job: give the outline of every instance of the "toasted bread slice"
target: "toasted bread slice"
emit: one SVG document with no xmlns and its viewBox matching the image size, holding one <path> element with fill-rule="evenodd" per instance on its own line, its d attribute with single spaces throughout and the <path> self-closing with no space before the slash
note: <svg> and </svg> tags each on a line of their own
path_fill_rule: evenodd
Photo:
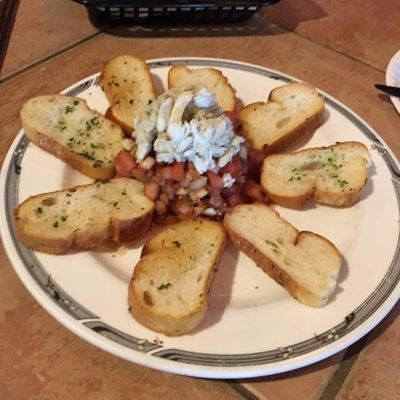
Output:
<svg viewBox="0 0 400 400">
<path fill-rule="evenodd" d="M 282 218 L 270 207 L 260 204 L 252 204 L 250 205 L 240 205 L 234 208 L 232 212 L 226 214 L 224 218 L 224 225 L 230 238 L 235 246 L 251 258 L 265 272 L 301 302 L 308 306 L 319 307 L 325 305 L 329 297 L 335 288 L 342 260 L 337 248 L 328 240 L 312 232 L 300 232 Z"/>
<path fill-rule="evenodd" d="M 207 298 L 214 268 L 218 264 L 225 242 L 225 231 L 220 223 L 201 218 L 179 222 L 166 228 L 152 237 L 144 247 L 143 256 L 136 266 L 129 287 L 129 295 L 128 300 L 132 316 L 139 322 L 152 330 L 172 336 L 185 334 L 196 328 L 202 320 L 207 310 Z"/>
<path fill-rule="evenodd" d="M 92 184 L 74 187 L 69 189 L 36 195 L 29 198 L 15 208 L 14 213 L 16 231 L 21 241 L 28 247 L 34 250 L 54 254 L 65 254 L 71 249 L 81 250 L 95 247 L 110 238 L 116 242 L 123 242 L 135 240 L 141 237 L 151 226 L 153 209 L 153 202 L 145 196 L 143 184 L 133 179 L 127 178 L 117 178 L 112 180 L 99 182 Z"/>
<path fill-rule="evenodd" d="M 124 149 L 123 144 L 124 135 L 120 128 L 97 112 L 89 109 L 86 102 L 82 99 L 61 95 L 47 95 L 33 98 L 24 104 L 20 113 L 21 120 L 26 134 L 36 145 L 66 162 L 72 167 L 86 175 L 95 179 L 108 179 L 114 175 L 114 160 L 118 153 Z"/>
<path fill-rule="evenodd" d="M 365 185 L 368 177 L 368 165 L 370 161 L 370 156 L 368 150 L 363 144 L 356 142 L 345 142 L 327 147 L 311 148 L 293 153 L 275 154 L 266 157 L 263 163 L 261 173 L 261 184 L 265 189 L 269 198 L 274 202 L 284 206 L 298 209 L 303 207 L 307 199 L 311 198 L 318 203 L 323 203 L 334 206 L 350 206 L 358 199 L 361 191 Z"/>
<path fill-rule="evenodd" d="M 134 128 L 133 123 L 134 118 L 140 116 L 146 106 L 155 99 L 156 93 L 150 72 L 146 63 L 139 57 L 132 55 L 119 55 L 105 64 L 100 77 L 100 84 L 110 104 L 110 107 L 106 115 L 108 117 L 121 126 L 124 131 L 128 134 L 132 133 Z"/>
<path fill-rule="evenodd" d="M 314 132 L 316 128 L 322 124 L 324 117 L 324 101 L 318 94 L 314 87 L 304 83 L 292 83 L 275 88 L 272 90 L 266 103 L 260 102 L 253 103 L 248 105 L 241 110 L 239 116 L 244 133 L 254 149 L 265 154 L 269 154 L 283 149 L 299 140 L 307 138 Z"/>
<path fill-rule="evenodd" d="M 219 70 L 210 68 L 190 69 L 183 65 L 174 65 L 170 70 L 168 74 L 168 86 L 170 89 L 185 86 L 205 87 L 210 92 L 213 94 L 217 103 L 223 110 L 227 112 L 235 110 L 236 102 L 235 90 L 233 88 L 229 83 L 227 78 Z"/>
</svg>

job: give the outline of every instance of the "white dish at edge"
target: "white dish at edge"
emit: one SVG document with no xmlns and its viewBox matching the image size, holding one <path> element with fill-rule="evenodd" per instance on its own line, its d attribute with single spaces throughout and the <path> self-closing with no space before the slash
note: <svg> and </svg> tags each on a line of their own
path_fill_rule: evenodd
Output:
<svg viewBox="0 0 400 400">
<path fill-rule="evenodd" d="M 358 203 L 351 208 L 339 209 L 317 205 L 301 211 L 277 207 L 281 215 L 300 229 L 320 233 L 336 244 L 345 259 L 336 291 L 326 306 L 319 309 L 307 307 L 298 302 L 259 269 L 247 257 L 228 246 L 212 286 L 209 309 L 204 321 L 194 333 L 180 337 L 167 337 L 153 332 L 133 320 L 127 309 L 127 287 L 134 266 L 140 255 L 140 246 L 117 254 L 92 251 L 56 256 L 28 251 L 16 238 L 11 219 L 12 208 L 30 195 L 85 183 L 91 180 L 28 142 L 21 131 L 10 148 L 1 172 L 1 195 L 4 202 L 0 215 L 3 242 L 9 258 L 22 282 L 41 305 L 60 322 L 88 342 L 125 359 L 168 372 L 208 378 L 240 378 L 261 376 L 292 370 L 321 360 L 347 347 L 372 329 L 390 310 L 399 298 L 400 288 L 399 223 L 400 191 L 398 162 L 383 140 L 358 116 L 338 101 L 323 93 L 327 104 L 327 120 L 317 131 L 305 147 L 328 145 L 337 141 L 356 140 L 365 143 L 371 152 L 373 164 L 368 182 Z M 226 60 L 198 58 L 171 58 L 148 61 L 152 72 L 165 83 L 168 70 L 173 63 L 182 62 L 194 67 L 208 66 L 220 69 L 228 78 L 245 104 L 265 98 L 271 89 L 295 79 L 278 72 L 254 65 Z M 104 113 L 107 107 L 105 96 L 97 84 L 98 73 L 69 87 L 63 92 L 85 98 L 90 106 Z"/>
</svg>

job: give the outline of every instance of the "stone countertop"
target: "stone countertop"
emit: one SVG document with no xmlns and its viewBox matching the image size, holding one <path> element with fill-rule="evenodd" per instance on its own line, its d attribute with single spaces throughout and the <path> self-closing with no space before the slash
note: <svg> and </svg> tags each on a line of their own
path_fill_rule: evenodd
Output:
<svg viewBox="0 0 400 400">
<path fill-rule="evenodd" d="M 94 27 L 89 20 L 85 9 L 69 0 L 21 0 L 0 77 L 0 129 L 2 140 L 0 155 L 1 163 L 20 125 L 18 111 L 23 102 L 36 95 L 57 92 L 85 76 L 100 70 L 104 62 L 119 53 L 134 52 L 145 58 L 172 56 L 206 56 L 234 59 L 267 66 L 310 82 L 342 101 L 360 115 L 379 132 L 396 154 L 400 157 L 400 118 L 387 98 L 378 94 L 372 85 L 385 82 L 385 70 L 388 60 L 400 47 L 400 9 L 395 1 L 354 0 L 350 2 L 331 0 L 285 0 L 264 10 L 243 24 L 181 29 L 168 27 L 148 28 L 111 27 L 105 24 Z M 190 378 L 160 372 L 127 362 L 104 352 L 83 341 L 58 323 L 37 304 L 19 281 L 1 247 L 0 254 L 0 383 L 0 399 L 75 399 L 151 399 L 161 397 L 167 399 L 261 399 L 269 400 L 400 399 L 400 305 L 396 306 L 383 322 L 368 335 L 345 351 L 314 365 L 289 373 L 263 378 L 232 381 L 218 381 Z"/>
</svg>

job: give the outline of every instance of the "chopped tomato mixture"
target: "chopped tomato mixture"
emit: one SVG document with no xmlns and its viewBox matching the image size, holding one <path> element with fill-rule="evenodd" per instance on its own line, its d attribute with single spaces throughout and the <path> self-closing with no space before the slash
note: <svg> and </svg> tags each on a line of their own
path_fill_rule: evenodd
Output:
<svg viewBox="0 0 400 400">
<path fill-rule="evenodd" d="M 121 151 L 116 158 L 115 163 L 117 177 L 132 177 L 144 183 L 144 191 L 147 197 L 155 202 L 155 210 L 157 217 L 157 222 L 164 224 L 171 223 L 181 219 L 191 218 L 200 215 L 219 220 L 230 208 L 243 203 L 266 202 L 267 198 L 262 186 L 258 183 L 259 177 L 259 169 L 262 158 L 259 154 L 249 149 L 244 148 L 240 153 L 236 155 L 222 168 L 207 172 L 201 175 L 196 169 L 192 162 L 175 162 L 171 164 L 157 163 L 155 158 L 150 155 L 140 162 L 128 151 Z M 227 116 L 232 122 L 234 129 L 238 129 L 239 124 L 237 113 L 228 111 Z"/>
</svg>

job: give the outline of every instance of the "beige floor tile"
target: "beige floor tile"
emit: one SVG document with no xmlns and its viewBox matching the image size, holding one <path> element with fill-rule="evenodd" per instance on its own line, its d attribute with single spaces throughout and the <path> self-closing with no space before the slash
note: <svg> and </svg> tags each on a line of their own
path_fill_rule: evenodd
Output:
<svg viewBox="0 0 400 400">
<path fill-rule="evenodd" d="M 318 400 L 323 392 L 331 377 L 336 370 L 345 352 L 341 352 L 321 362 L 305 368 L 292 372 L 270 377 L 260 379 L 250 380 L 243 382 L 243 386 L 262 400 Z"/>
<path fill-rule="evenodd" d="M 311 40 L 317 42 L 361 60 L 380 69 L 386 69 L 386 65 L 393 54 L 400 49 L 400 8 L 397 0 L 354 0 L 350 1 L 332 0 L 282 0 L 275 5 L 265 8 L 264 12 L 269 20 L 305 36 Z"/>
<path fill-rule="evenodd" d="M 387 317 L 374 331 L 365 348 L 361 351 L 357 360 L 344 383 L 340 392 L 337 397 L 337 400 L 400 400 L 400 304 L 398 304 Z"/>
<path fill-rule="evenodd" d="M 0 309 L 0 398 L 6 400 L 113 400 L 174 400 L 178 399 L 191 400 L 239 400 L 243 397 L 228 384 L 221 381 L 190 378 L 161 372 L 119 359 L 85 342 L 62 326 L 41 308 L 23 287 L 5 257 L 1 255 L 2 277 L 0 284 L 1 301 Z"/>
<path fill-rule="evenodd" d="M 14 27 L 11 36 L 6 56 L 0 77 L 2 78 L 31 64 L 63 48 L 92 34 L 98 30 L 88 20 L 86 8 L 70 0 L 20 0 L 20 4 L 18 10 Z"/>
</svg>

